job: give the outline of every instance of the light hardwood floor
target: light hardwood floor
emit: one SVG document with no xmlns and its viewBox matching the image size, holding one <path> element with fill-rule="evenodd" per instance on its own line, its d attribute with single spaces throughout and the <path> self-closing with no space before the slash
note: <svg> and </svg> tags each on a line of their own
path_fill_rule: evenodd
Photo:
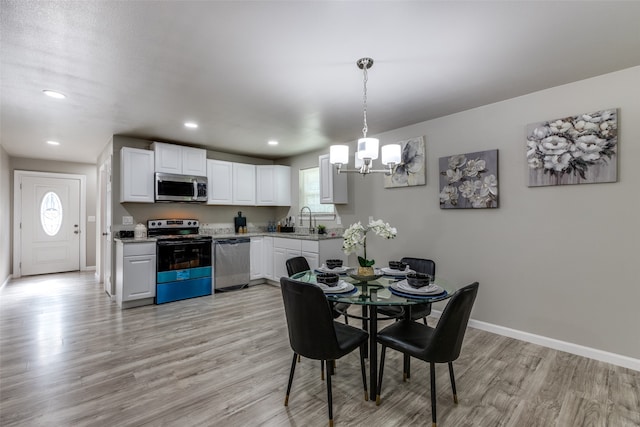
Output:
<svg viewBox="0 0 640 427">
<path fill-rule="evenodd" d="M 244 290 L 156 306 L 148 306 L 121 311 L 108 298 L 91 273 L 70 273 L 19 279 L 8 283 L 0 292 L 0 426 L 322 426 L 327 424 L 326 388 L 319 375 L 319 363 L 303 359 L 298 366 L 288 407 L 283 406 L 291 356 L 279 287 L 261 284 Z M 460 359 L 455 363 L 459 404 L 453 405 L 446 365 L 436 365 L 439 427 L 489 426 L 640 426 L 640 373 L 470 328 L 467 332 Z M 411 381 L 402 383 L 400 354 L 388 351 L 381 406 L 363 400 L 357 350 L 339 361 L 333 382 L 335 426 L 399 426 L 431 425 L 428 366 L 413 360 Z"/>
</svg>

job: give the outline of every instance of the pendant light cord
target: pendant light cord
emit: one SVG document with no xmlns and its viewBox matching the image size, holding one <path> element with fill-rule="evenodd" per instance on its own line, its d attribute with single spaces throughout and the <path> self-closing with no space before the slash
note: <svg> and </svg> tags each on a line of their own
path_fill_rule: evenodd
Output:
<svg viewBox="0 0 640 427">
<path fill-rule="evenodd" d="M 365 60 L 362 67 L 363 71 L 363 130 L 362 128 L 364 138 L 366 138 L 368 130 L 367 121 L 367 89 L 368 73 L 369 61 Z"/>
</svg>

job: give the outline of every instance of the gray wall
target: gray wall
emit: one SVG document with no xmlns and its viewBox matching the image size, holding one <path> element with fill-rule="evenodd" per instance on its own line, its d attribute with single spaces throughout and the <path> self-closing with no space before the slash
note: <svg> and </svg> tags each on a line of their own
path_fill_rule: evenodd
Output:
<svg viewBox="0 0 640 427">
<path fill-rule="evenodd" d="M 0 144 L 0 287 L 8 278 L 11 271 L 11 232 L 12 228 L 10 220 L 11 216 L 10 185 L 10 175 L 9 156 Z"/>
<path fill-rule="evenodd" d="M 460 286 L 479 280 L 480 290 L 473 314 L 474 319 L 634 358 L 640 358 L 640 335 L 637 330 L 640 320 L 640 276 L 637 265 L 640 258 L 639 184 L 640 134 L 640 66 L 542 91 L 377 135 L 382 145 L 416 136 L 426 136 L 427 185 L 409 188 L 384 189 L 381 175 L 349 176 L 350 205 L 338 208 L 344 225 L 360 220 L 366 221 L 369 215 L 386 220 L 398 229 L 398 237 L 390 242 L 374 237 L 369 239 L 368 254 L 382 262 L 404 256 L 426 257 L 436 260 L 438 274 Z M 609 108 L 619 108 L 618 183 L 529 188 L 526 183 L 525 126 L 530 123 Z M 438 161 L 440 157 L 491 149 L 499 149 L 499 174 L 500 208 L 485 210 L 440 210 L 439 205 Z M 310 159 L 292 160 L 295 165 Z"/>
<path fill-rule="evenodd" d="M 10 157 L 11 179 L 11 206 L 13 206 L 13 171 L 18 170 L 76 174 L 86 176 L 86 216 L 96 216 L 97 178 L 97 170 L 96 165 L 88 164 L 24 158 L 14 157 Z M 86 249 L 86 267 L 93 268 L 96 264 L 96 222 L 88 222 L 87 220 L 85 233 Z"/>
</svg>

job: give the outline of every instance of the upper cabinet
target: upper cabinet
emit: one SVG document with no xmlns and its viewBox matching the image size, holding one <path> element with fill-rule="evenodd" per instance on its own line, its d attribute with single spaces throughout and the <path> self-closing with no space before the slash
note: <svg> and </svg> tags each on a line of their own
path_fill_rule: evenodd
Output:
<svg viewBox="0 0 640 427">
<path fill-rule="evenodd" d="M 126 147 L 122 147 L 120 154 L 120 202 L 129 202 L 154 203 L 154 151 Z"/>
<path fill-rule="evenodd" d="M 241 205 L 252 206 L 256 204 L 256 166 L 254 165 L 215 160 L 207 160 L 208 196 L 208 204 L 217 205 Z"/>
<path fill-rule="evenodd" d="M 319 156 L 320 190 L 320 204 L 344 204 L 348 203 L 347 180 L 347 173 L 338 174 L 334 171 L 333 166 L 329 161 L 329 154 Z"/>
<path fill-rule="evenodd" d="M 290 167 L 279 165 L 258 165 L 256 168 L 256 205 L 261 206 L 291 206 L 291 176 Z"/>
<path fill-rule="evenodd" d="M 232 200 L 234 205 L 242 205 L 251 206 L 256 204 L 256 177 L 256 165 L 237 163 L 232 163 L 232 170 L 233 174 L 232 183 Z"/>
<path fill-rule="evenodd" d="M 225 205 L 230 205 L 233 203 L 232 192 L 232 179 L 233 175 L 232 168 L 232 163 L 227 161 L 213 160 L 207 160 L 208 194 L 208 204 Z"/>
<path fill-rule="evenodd" d="M 207 176 L 207 167 L 206 150 L 197 148 L 177 145 L 158 142 L 154 142 L 151 146 L 155 153 L 155 172 L 160 172 L 185 175 L 202 176 Z"/>
</svg>

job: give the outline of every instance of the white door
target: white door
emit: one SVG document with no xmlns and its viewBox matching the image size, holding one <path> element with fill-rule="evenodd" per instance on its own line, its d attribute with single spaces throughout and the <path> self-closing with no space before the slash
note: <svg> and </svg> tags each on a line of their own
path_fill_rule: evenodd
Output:
<svg viewBox="0 0 640 427">
<path fill-rule="evenodd" d="M 31 275 L 80 270 L 80 237 L 83 230 L 80 229 L 80 179 L 30 176 L 23 176 L 21 182 L 21 211 L 22 215 L 20 227 L 21 249 L 21 275 Z"/>
</svg>

